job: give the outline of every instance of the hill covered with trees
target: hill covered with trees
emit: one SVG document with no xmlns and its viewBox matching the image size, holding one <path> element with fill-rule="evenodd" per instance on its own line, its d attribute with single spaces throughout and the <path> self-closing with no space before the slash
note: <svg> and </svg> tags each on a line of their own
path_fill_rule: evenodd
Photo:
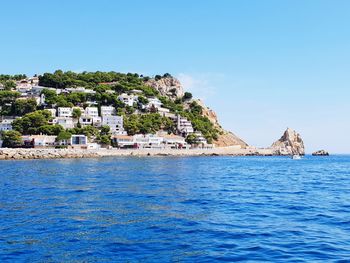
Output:
<svg viewBox="0 0 350 263">
<path fill-rule="evenodd" d="M 14 130 L 22 134 L 46 134 L 59 135 L 63 132 L 88 134 L 98 140 L 106 139 L 109 134 L 105 127 L 98 127 L 94 126 L 88 127 L 79 125 L 79 120 L 75 128 L 65 129 L 57 124 L 51 124 L 52 118 L 49 110 L 65 107 L 77 107 L 73 112 L 73 118 L 78 120 L 82 113 L 80 109 L 93 106 L 100 111 L 102 106 L 111 106 L 115 108 L 116 115 L 122 116 L 125 130 L 129 135 L 138 134 L 156 133 L 158 131 L 164 131 L 170 134 L 180 134 L 173 116 L 180 116 L 187 119 L 192 125 L 194 130 L 202 134 L 209 144 L 218 140 L 225 132 L 221 127 L 217 125 L 203 112 L 208 110 L 195 100 L 190 92 L 184 92 L 180 83 L 168 73 L 161 75 L 156 75 L 154 78 L 133 73 L 103 72 L 84 72 L 80 73 L 58 70 L 52 73 L 47 73 L 29 78 L 24 75 L 0 75 L 0 115 L 5 116 L 11 116 L 16 117 L 12 125 Z M 193 143 L 195 139 L 194 135 L 186 134 L 187 141 Z M 152 102 L 161 102 L 161 107 L 155 107 Z M 131 98 L 137 98 L 131 103 L 124 101 Z"/>
</svg>

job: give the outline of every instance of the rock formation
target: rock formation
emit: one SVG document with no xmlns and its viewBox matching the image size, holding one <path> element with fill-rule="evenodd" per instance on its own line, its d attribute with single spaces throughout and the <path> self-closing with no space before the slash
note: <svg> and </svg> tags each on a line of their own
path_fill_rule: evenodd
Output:
<svg viewBox="0 0 350 263">
<path fill-rule="evenodd" d="M 164 77 L 158 80 L 154 79 L 152 79 L 148 80 L 145 84 L 154 88 L 159 91 L 159 92 L 162 96 L 166 96 L 173 100 L 180 98 L 184 96 L 184 91 L 180 81 L 175 78 L 171 77 Z"/>
<path fill-rule="evenodd" d="M 210 109 L 200 100 L 195 100 L 203 109 L 202 114 L 206 117 L 213 123 L 214 127 L 218 129 L 219 133 L 219 137 L 214 143 L 217 147 L 221 147 L 239 145 L 243 148 L 247 148 L 248 144 L 231 132 L 224 130 L 220 124 L 219 124 L 217 116 L 215 112 Z M 173 100 L 184 97 L 184 90 L 180 81 L 173 77 L 163 77 L 157 80 L 153 79 L 148 80 L 145 84 L 154 88 L 159 91 L 162 96 L 166 96 Z M 189 106 L 188 103 L 185 108 Z"/>
<path fill-rule="evenodd" d="M 327 151 L 323 150 L 319 150 L 317 151 L 312 153 L 313 156 L 329 156 L 329 153 Z"/>
<path fill-rule="evenodd" d="M 277 141 L 273 143 L 271 147 L 273 150 L 274 154 L 279 155 L 305 155 L 304 143 L 300 135 L 295 131 L 289 128 L 287 128 L 282 137 Z"/>
<path fill-rule="evenodd" d="M 218 139 L 213 143 L 218 147 L 224 147 L 229 146 L 240 145 L 242 149 L 243 148 L 249 147 L 247 146 L 249 145 L 233 133 L 229 131 L 224 130 L 221 125 L 220 125 L 218 120 L 217 115 L 214 111 L 208 108 L 202 101 L 198 99 L 198 100 L 195 101 L 202 107 L 203 111 L 202 110 L 202 115 L 208 118 L 214 126 L 219 132 L 220 133 Z"/>
</svg>

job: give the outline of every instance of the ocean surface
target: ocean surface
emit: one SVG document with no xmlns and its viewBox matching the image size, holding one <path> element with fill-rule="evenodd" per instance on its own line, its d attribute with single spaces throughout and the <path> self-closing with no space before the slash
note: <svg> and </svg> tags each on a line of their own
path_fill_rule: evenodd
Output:
<svg viewBox="0 0 350 263">
<path fill-rule="evenodd" d="M 340 156 L 318 157 L 307 156 L 301 160 L 294 160 L 284 157 L 164 157 L 44 160 L 0 161 L 0 262 L 230 262 L 234 261 L 309 262 L 350 262 L 350 156 Z"/>
</svg>

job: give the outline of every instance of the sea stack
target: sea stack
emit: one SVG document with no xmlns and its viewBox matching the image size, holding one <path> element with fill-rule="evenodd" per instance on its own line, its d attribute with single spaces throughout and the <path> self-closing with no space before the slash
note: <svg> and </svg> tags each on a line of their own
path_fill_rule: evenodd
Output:
<svg viewBox="0 0 350 263">
<path fill-rule="evenodd" d="M 315 156 L 329 156 L 329 153 L 327 151 L 323 150 L 318 150 L 320 151 L 313 152 L 312 155 Z"/>
<path fill-rule="evenodd" d="M 271 147 L 273 150 L 274 154 L 279 155 L 305 155 L 305 150 L 303 141 L 299 133 L 298 134 L 295 130 L 288 128 L 287 129 L 279 140 L 273 143 Z"/>
</svg>

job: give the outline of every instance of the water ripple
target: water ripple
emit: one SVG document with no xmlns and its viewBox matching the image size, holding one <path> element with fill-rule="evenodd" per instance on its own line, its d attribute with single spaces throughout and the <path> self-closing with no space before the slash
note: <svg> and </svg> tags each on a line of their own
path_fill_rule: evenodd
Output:
<svg viewBox="0 0 350 263">
<path fill-rule="evenodd" d="M 313 157 L 309 156 L 297 162 L 284 157 L 235 157 L 147 158 L 115 158 L 93 159 L 13 161 L 0 162 L 0 262 L 174 262 L 231 262 L 235 261 L 310 262 L 324 261 L 350 262 L 350 156 Z"/>
</svg>

